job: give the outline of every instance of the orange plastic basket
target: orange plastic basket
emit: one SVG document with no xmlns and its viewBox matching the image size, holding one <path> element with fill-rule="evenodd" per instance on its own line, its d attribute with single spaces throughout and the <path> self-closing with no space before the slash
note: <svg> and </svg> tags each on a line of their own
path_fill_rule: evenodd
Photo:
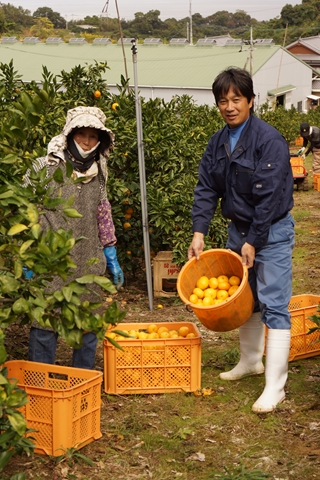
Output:
<svg viewBox="0 0 320 480">
<path fill-rule="evenodd" d="M 313 176 L 313 186 L 314 190 L 320 191 L 320 174 L 318 174 L 314 173 Z"/>
<path fill-rule="evenodd" d="M 66 449 L 73 447 L 80 448 L 101 437 L 100 424 L 101 394 L 102 372 L 26 361 L 15 360 L 6 362 L 5 366 L 8 368 L 8 378 L 18 379 L 18 386 L 27 392 L 29 403 L 20 409 L 26 419 L 28 428 L 36 430 L 29 435 L 34 439 L 36 453 L 58 456 L 65 453 Z"/>
<path fill-rule="evenodd" d="M 223 249 L 211 249 L 200 254 L 199 261 L 194 257 L 187 262 L 182 268 L 178 277 L 177 287 L 179 295 L 182 301 L 191 308 L 201 323 L 209 329 L 218 332 L 229 331 L 237 328 L 246 322 L 252 314 L 254 306 L 254 302 L 253 295 L 248 280 L 248 271 L 247 267 L 242 265 L 242 260 L 240 256 L 231 250 Z M 242 279 L 239 287 L 234 294 L 219 304 L 211 306 L 203 306 L 192 304 L 189 299 L 199 277 L 205 275 L 209 277 L 216 277 L 222 274 L 229 276 L 236 275 Z"/>
<path fill-rule="evenodd" d="M 289 305 L 289 310 L 291 314 L 291 342 L 289 356 L 289 361 L 315 356 L 320 354 L 320 332 L 315 332 L 309 335 L 307 335 L 310 329 L 317 326 L 317 325 L 308 318 L 316 313 L 320 302 L 320 296 L 310 294 L 306 295 L 298 295 L 291 298 Z M 269 330 L 266 327 L 266 338 Z"/>
<path fill-rule="evenodd" d="M 178 329 L 182 326 L 189 326 L 189 332 L 196 335 L 192 338 L 143 339 L 130 339 L 117 341 L 124 351 L 115 347 L 105 338 L 104 343 L 104 389 L 107 394 L 143 394 L 170 393 L 182 391 L 191 392 L 200 388 L 201 378 L 201 337 L 196 325 L 190 322 L 162 322 L 157 324 L 172 329 Z M 146 330 L 150 323 L 121 323 L 116 330 Z"/>
</svg>

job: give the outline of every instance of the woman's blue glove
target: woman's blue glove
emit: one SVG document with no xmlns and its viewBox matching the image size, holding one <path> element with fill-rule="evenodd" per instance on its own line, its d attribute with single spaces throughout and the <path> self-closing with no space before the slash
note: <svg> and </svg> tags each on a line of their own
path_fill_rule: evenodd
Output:
<svg viewBox="0 0 320 480">
<path fill-rule="evenodd" d="M 23 273 L 26 279 L 30 280 L 33 276 L 33 271 L 29 269 L 25 266 L 21 267 L 23 268 Z"/>
<path fill-rule="evenodd" d="M 109 271 L 111 275 L 112 281 L 113 283 L 116 287 L 118 289 L 123 285 L 124 281 L 124 275 L 117 258 L 116 248 L 115 246 L 111 246 L 109 247 L 105 247 L 103 250 L 107 263 L 107 268 Z"/>
</svg>

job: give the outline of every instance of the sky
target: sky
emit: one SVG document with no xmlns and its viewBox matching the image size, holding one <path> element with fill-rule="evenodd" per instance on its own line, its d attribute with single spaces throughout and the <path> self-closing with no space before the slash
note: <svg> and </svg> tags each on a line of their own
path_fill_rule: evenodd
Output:
<svg viewBox="0 0 320 480">
<path fill-rule="evenodd" d="M 192 13 L 200 13 L 204 18 L 218 11 L 224 10 L 234 14 L 238 10 L 243 10 L 253 18 L 259 21 L 272 19 L 280 15 L 281 10 L 286 3 L 294 6 L 302 3 L 301 1 L 279 0 L 246 0 L 242 1 L 236 0 L 199 0 L 116 0 L 109 0 L 109 2 L 102 0 L 91 0 L 87 1 L 79 0 L 2 0 L 2 3 L 9 3 L 16 7 L 20 6 L 25 9 L 30 10 L 32 15 L 39 7 L 48 7 L 57 12 L 68 21 L 82 19 L 86 16 L 101 15 L 104 7 L 108 5 L 108 10 L 107 15 L 112 18 L 117 18 L 116 2 L 117 3 L 120 17 L 121 19 L 132 20 L 135 13 L 140 12 L 144 14 L 151 10 L 159 10 L 161 21 L 170 18 L 180 19 L 190 16 L 190 4 Z"/>
</svg>

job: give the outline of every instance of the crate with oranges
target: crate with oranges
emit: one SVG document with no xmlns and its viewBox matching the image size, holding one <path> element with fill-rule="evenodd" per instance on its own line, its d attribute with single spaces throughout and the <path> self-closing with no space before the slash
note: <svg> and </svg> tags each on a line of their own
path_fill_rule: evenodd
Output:
<svg viewBox="0 0 320 480">
<path fill-rule="evenodd" d="M 156 324 L 146 323 L 121 323 L 115 330 L 125 332 L 128 337 L 111 331 L 107 332 L 104 342 L 104 389 L 107 394 L 137 394 L 175 392 L 180 391 L 191 392 L 200 388 L 201 368 L 201 337 L 197 326 L 191 322 L 160 322 Z M 121 349 L 119 349 L 108 340 L 116 340 Z"/>
<path fill-rule="evenodd" d="M 216 277 L 208 277 L 204 275 L 198 279 L 192 293 L 189 298 L 189 300 L 192 304 L 206 306 L 210 306 L 218 304 L 230 297 L 238 290 L 241 280 L 238 276 L 234 275 L 229 277 L 222 274 Z"/>
</svg>

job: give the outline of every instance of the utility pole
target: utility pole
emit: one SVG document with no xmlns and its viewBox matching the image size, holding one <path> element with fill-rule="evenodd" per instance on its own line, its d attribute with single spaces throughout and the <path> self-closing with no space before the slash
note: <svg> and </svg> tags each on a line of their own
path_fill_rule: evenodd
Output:
<svg viewBox="0 0 320 480">
<path fill-rule="evenodd" d="M 250 75 L 252 78 L 253 72 L 253 46 L 252 31 L 252 27 L 250 27 L 250 49 L 249 47 L 250 53 Z"/>
<path fill-rule="evenodd" d="M 191 46 L 193 44 L 193 40 L 192 23 L 192 13 L 191 0 L 190 1 L 189 10 L 190 20 L 189 37 L 189 42 Z"/>
</svg>

